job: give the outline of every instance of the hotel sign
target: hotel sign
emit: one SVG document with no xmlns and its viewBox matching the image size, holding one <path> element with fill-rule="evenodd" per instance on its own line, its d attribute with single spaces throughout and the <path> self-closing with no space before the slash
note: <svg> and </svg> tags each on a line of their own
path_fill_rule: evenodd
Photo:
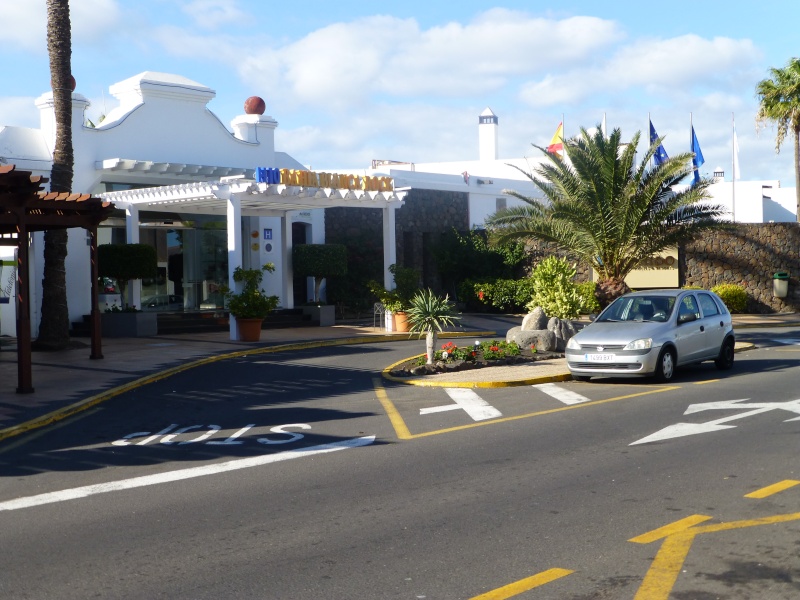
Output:
<svg viewBox="0 0 800 600">
<path fill-rule="evenodd" d="M 377 176 L 361 176 L 353 174 L 321 173 L 303 170 L 267 168 L 261 167 L 255 169 L 257 183 L 281 184 L 290 186 L 358 190 L 383 192 L 393 190 L 393 178 Z"/>
</svg>

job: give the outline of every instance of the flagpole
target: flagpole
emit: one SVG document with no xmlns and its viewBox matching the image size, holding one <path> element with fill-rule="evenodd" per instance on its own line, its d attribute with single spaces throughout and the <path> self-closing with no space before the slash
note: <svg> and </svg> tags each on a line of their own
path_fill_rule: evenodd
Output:
<svg viewBox="0 0 800 600">
<path fill-rule="evenodd" d="M 736 169 L 736 144 L 735 121 L 734 113 L 732 111 L 732 219 L 734 223 L 736 222 L 735 201 L 735 181 L 737 176 Z"/>
</svg>

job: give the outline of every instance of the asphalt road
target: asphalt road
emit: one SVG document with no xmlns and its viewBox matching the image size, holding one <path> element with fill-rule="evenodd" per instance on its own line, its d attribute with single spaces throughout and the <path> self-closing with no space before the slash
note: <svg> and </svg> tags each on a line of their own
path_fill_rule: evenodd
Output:
<svg viewBox="0 0 800 600">
<path fill-rule="evenodd" d="M 800 422 L 800 330 L 743 330 L 738 337 L 759 347 L 737 355 L 734 370 L 722 374 L 710 363 L 684 370 L 671 386 L 628 380 L 455 391 L 398 385 L 379 378 L 382 367 L 420 351 L 421 341 L 331 348 L 220 361 L 133 390 L 73 419 L 0 448 L 0 598 L 105 598 L 446 599 L 471 598 L 692 600 L 754 598 L 769 600 L 800 597 L 800 475 L 797 463 Z"/>
</svg>

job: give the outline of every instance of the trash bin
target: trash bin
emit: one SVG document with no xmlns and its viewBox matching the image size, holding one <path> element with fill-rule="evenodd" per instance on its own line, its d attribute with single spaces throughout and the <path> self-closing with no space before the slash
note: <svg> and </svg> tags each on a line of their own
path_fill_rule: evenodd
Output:
<svg viewBox="0 0 800 600">
<path fill-rule="evenodd" d="M 785 298 L 788 294 L 788 285 L 789 275 L 785 272 L 776 272 L 773 277 L 773 296 L 779 298 Z"/>
</svg>

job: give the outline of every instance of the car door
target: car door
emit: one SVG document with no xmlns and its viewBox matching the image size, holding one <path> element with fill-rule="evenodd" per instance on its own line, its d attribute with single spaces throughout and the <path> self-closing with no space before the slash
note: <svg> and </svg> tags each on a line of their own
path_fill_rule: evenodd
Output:
<svg viewBox="0 0 800 600">
<path fill-rule="evenodd" d="M 699 361 L 704 351 L 704 328 L 702 323 L 700 310 L 695 295 L 691 293 L 682 296 L 678 301 L 676 330 L 675 341 L 678 353 L 678 364 L 684 364 Z"/>
<path fill-rule="evenodd" d="M 703 331 L 702 358 L 710 359 L 718 356 L 726 332 L 724 315 L 722 315 L 718 306 L 710 294 L 701 292 L 697 292 L 697 298 L 702 313 L 701 328 Z"/>
</svg>

